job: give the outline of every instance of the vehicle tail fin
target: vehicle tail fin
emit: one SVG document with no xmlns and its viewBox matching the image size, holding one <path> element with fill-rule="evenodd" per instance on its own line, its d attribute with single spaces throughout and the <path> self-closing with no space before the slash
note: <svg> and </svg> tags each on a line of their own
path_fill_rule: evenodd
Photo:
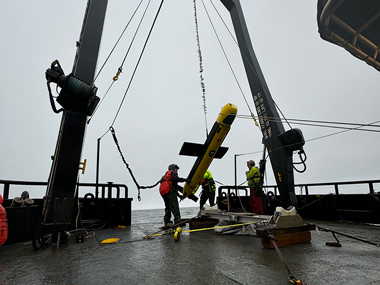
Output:
<svg viewBox="0 0 380 285">
<path fill-rule="evenodd" d="M 192 143 L 188 142 L 184 142 L 179 153 L 180 155 L 189 156 L 197 156 L 195 157 L 201 156 L 204 154 L 205 150 L 205 145 L 203 144 Z M 219 147 L 214 157 L 219 159 L 223 157 L 228 150 L 228 147 Z"/>
</svg>

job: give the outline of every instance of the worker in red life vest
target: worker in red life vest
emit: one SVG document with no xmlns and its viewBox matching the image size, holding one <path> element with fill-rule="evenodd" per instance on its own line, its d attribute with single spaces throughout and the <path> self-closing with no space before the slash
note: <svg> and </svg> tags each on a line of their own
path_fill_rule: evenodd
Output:
<svg viewBox="0 0 380 285">
<path fill-rule="evenodd" d="M 178 200 L 177 201 L 177 196 L 182 197 L 178 192 L 182 187 L 178 186 L 178 182 L 191 182 L 186 179 L 178 177 L 178 171 L 179 167 L 175 163 L 168 166 L 168 170 L 162 178 L 160 182 L 161 184 L 159 190 L 165 204 L 165 212 L 164 219 L 165 227 L 169 227 L 173 225 L 173 221 L 170 221 L 171 217 L 172 213 L 174 217 L 174 224 L 179 223 L 181 218 Z"/>
<path fill-rule="evenodd" d="M 257 214 L 261 214 L 264 215 L 264 213 L 261 201 L 261 196 L 262 190 L 260 178 L 260 172 L 257 166 L 255 166 L 255 162 L 253 160 L 249 160 L 247 163 L 247 167 L 249 168 L 249 171 L 246 171 L 246 175 L 248 183 L 250 187 L 250 205 L 253 213 Z"/>
</svg>

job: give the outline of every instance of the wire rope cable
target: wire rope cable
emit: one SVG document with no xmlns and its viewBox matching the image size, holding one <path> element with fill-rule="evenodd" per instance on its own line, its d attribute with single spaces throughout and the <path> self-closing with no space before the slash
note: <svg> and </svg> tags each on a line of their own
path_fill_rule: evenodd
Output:
<svg viewBox="0 0 380 285">
<path fill-rule="evenodd" d="M 89 123 L 102 103 L 105 98 L 109 92 L 114 83 L 117 81 L 127 57 L 133 44 L 142 22 L 146 14 L 148 8 L 151 2 L 150 0 L 147 5 L 139 22 L 138 26 L 136 30 L 129 46 L 122 62 L 118 69 L 118 70 L 106 92 L 99 103 L 96 107 L 93 113 L 87 122 L 89 125 Z M 130 23 L 140 6 L 143 0 L 141 0 L 138 6 L 134 12 L 131 18 L 127 24 L 119 38 L 111 51 L 101 69 L 97 75 L 95 80 L 100 73 L 100 72 L 103 68 L 111 55 L 116 47 L 120 40 Z"/>
<path fill-rule="evenodd" d="M 275 102 L 273 98 L 270 94 L 269 88 L 268 87 L 265 81 L 263 82 L 262 82 L 257 73 L 255 69 L 250 63 L 248 59 L 248 56 L 242 52 L 241 53 L 242 57 L 244 57 L 245 58 L 248 65 L 251 69 L 256 75 L 257 79 L 260 81 L 261 85 L 264 90 L 269 96 L 267 96 L 274 104 L 277 109 L 286 121 L 290 128 L 292 128 L 288 121 L 287 122 L 286 118 L 279 107 Z M 240 51 L 240 49 L 239 45 L 237 41 L 234 37 L 230 30 L 221 16 L 213 2 L 210 0 L 211 3 L 218 15 L 221 20 L 226 28 L 231 37 L 239 49 Z"/>
<path fill-rule="evenodd" d="M 116 47 L 123 36 L 126 30 L 134 17 L 140 6 L 143 1 L 144 0 L 141 0 L 128 22 L 124 28 L 121 34 L 113 47 L 110 52 L 103 64 L 99 70 L 99 71 L 96 75 L 93 81 L 94 84 L 96 80 L 102 71 Z"/>
<path fill-rule="evenodd" d="M 199 66 L 200 84 L 202 92 L 202 96 L 204 115 L 206 131 L 206 138 L 208 135 L 207 116 L 206 95 L 206 91 L 203 74 L 204 69 L 203 66 L 203 62 L 201 49 L 200 42 L 199 32 L 198 21 L 198 17 L 196 4 L 196 0 L 193 0 L 194 9 L 194 13 L 195 29 L 196 33 L 197 49 L 199 62 Z"/>
<path fill-rule="evenodd" d="M 159 7 L 152 24 L 139 56 L 138 60 L 136 64 L 130 79 L 127 87 L 124 93 L 123 97 L 113 120 L 111 124 L 109 129 L 100 137 L 100 139 L 104 137 L 110 130 L 113 126 L 120 112 L 122 106 L 124 102 L 132 82 L 137 71 L 137 69 L 139 65 L 145 50 L 156 22 L 159 14 L 161 10 L 164 0 L 161 0 L 160 6 Z"/>
<path fill-rule="evenodd" d="M 136 73 L 138 67 L 141 61 L 143 55 L 145 51 L 147 44 L 149 40 L 154 27 L 157 20 L 159 14 L 161 10 L 164 0 L 162 0 L 160 4 L 159 8 L 156 14 L 153 22 L 149 31 L 148 35 L 146 39 L 135 67 L 130 79 L 129 83 L 125 92 L 123 98 L 121 102 L 114 118 L 112 122 L 111 126 L 113 126 L 118 116 L 125 99 L 130 87 Z"/>
<path fill-rule="evenodd" d="M 222 44 L 219 36 L 213 23 L 206 7 L 203 0 L 201 0 L 209 20 L 212 27 L 215 35 L 221 48 L 225 58 L 239 89 L 248 108 L 251 114 L 251 117 L 254 121 L 256 126 L 258 126 L 258 124 L 254 115 L 249 105 L 245 95 L 240 84 L 235 72 L 228 57 L 224 48 Z M 235 39 L 233 37 L 227 26 L 225 25 L 224 20 L 220 17 L 222 21 L 227 28 L 228 32 L 230 33 L 235 42 L 236 43 L 237 43 Z M 219 12 L 217 10 L 212 1 L 210 1 L 214 7 L 214 8 L 218 14 L 220 16 Z"/>
</svg>

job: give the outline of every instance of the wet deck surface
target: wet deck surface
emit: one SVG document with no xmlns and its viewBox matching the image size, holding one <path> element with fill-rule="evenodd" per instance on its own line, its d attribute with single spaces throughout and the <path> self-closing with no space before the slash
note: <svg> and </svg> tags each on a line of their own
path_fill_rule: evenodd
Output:
<svg viewBox="0 0 380 285">
<path fill-rule="evenodd" d="M 88 239 L 83 243 L 76 243 L 74 239 L 57 250 L 55 243 L 35 253 L 31 245 L 17 244 L 0 248 L 0 284 L 7 284 L 291 284 L 287 279 L 287 272 L 275 249 L 264 249 L 259 238 L 250 236 L 219 235 L 211 231 L 183 233 L 179 241 L 174 241 L 173 236 L 160 236 L 150 240 L 143 240 L 142 237 L 157 230 L 160 225 L 156 223 L 140 223 L 121 229 L 98 230 L 94 238 Z M 312 231 L 312 241 L 308 243 L 279 248 L 294 276 L 307 284 L 380 284 L 379 264 L 380 260 L 380 248 L 342 236 L 338 236 L 343 247 L 327 247 L 325 243 L 335 241 L 331 233 Z M 308 221 L 323 227 L 377 243 L 380 241 L 380 228 L 373 226 L 315 221 Z M 120 238 L 120 243 L 100 246 L 99 242 L 108 238 Z"/>
</svg>

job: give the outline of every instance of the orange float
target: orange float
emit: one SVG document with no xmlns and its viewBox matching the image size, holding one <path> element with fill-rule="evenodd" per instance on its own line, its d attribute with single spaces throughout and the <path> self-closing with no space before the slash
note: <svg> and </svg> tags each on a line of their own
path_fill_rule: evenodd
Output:
<svg viewBox="0 0 380 285">
<path fill-rule="evenodd" d="M 6 241 L 8 237 L 8 225 L 7 214 L 5 209 L 1 204 L 3 203 L 3 199 L 1 195 L 0 196 L 0 246 L 4 244 Z"/>
</svg>

